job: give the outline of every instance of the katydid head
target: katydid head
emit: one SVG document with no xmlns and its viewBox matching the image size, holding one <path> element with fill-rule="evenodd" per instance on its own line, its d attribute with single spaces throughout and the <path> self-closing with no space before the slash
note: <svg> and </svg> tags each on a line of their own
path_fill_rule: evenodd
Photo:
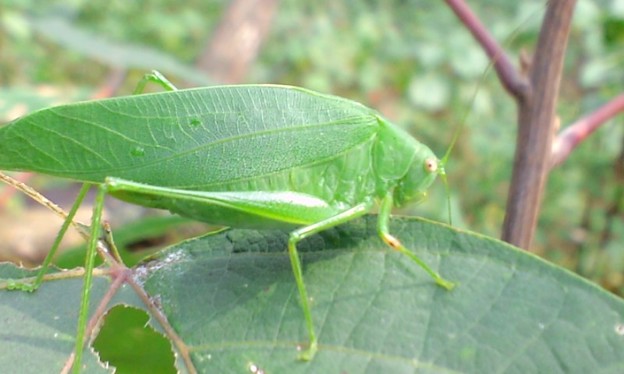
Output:
<svg viewBox="0 0 624 374">
<path fill-rule="evenodd" d="M 449 224 L 451 221 L 450 193 L 446 175 L 445 167 L 450 156 L 452 150 L 458 138 L 461 129 L 461 125 L 454 133 L 452 141 L 442 159 L 438 159 L 432 151 L 427 147 L 423 145 L 419 145 L 419 150 L 415 154 L 407 173 L 400 179 L 398 184 L 394 191 L 394 199 L 395 205 L 399 207 L 411 202 L 416 202 L 425 198 L 427 189 L 431 186 L 438 175 L 439 175 L 446 189 Z"/>
<path fill-rule="evenodd" d="M 394 202 L 396 206 L 402 206 L 409 203 L 421 200 L 426 196 L 426 192 L 439 174 L 445 174 L 440 161 L 428 147 L 421 145 L 419 150 L 413 159 L 407 172 L 399 181 L 394 191 Z"/>
<path fill-rule="evenodd" d="M 422 200 L 426 197 L 427 191 L 439 174 L 446 186 L 445 164 L 459 135 L 461 127 L 456 130 L 450 146 L 442 159 L 438 158 L 429 147 L 419 142 L 402 129 L 393 126 L 381 117 L 377 117 L 381 128 L 377 135 L 377 142 L 373 150 L 373 165 L 376 176 L 381 183 L 378 192 L 380 198 L 386 196 L 388 188 L 392 188 L 393 205 L 399 207 Z"/>
</svg>

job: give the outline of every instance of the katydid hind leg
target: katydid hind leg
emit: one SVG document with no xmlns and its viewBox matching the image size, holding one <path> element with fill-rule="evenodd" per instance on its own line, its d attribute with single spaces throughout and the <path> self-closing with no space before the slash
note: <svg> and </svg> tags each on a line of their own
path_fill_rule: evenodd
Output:
<svg viewBox="0 0 624 374">
<path fill-rule="evenodd" d="M 392 194 L 388 194 L 381 202 L 378 220 L 378 233 L 382 240 L 392 248 L 407 256 L 429 274 L 433 278 L 437 285 L 441 286 L 447 290 L 451 290 L 455 287 L 454 283 L 445 279 L 437 272 L 432 269 L 421 259 L 414 253 L 408 249 L 396 238 L 389 233 L 389 220 L 391 211 L 393 204 Z"/>
<path fill-rule="evenodd" d="M 301 263 L 297 249 L 297 244 L 302 240 L 312 235 L 352 220 L 365 214 L 371 210 L 372 203 L 363 203 L 327 219 L 308 226 L 303 227 L 292 232 L 289 239 L 288 246 L 288 250 L 292 268 L 299 294 L 309 337 L 309 347 L 300 354 L 300 359 L 308 361 L 312 359 L 318 350 L 318 342 L 314 327 L 311 309 L 307 291 L 303 278 Z"/>
</svg>

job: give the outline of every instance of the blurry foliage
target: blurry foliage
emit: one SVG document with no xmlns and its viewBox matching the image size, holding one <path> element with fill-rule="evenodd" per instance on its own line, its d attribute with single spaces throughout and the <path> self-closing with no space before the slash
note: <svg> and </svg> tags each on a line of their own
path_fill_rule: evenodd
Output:
<svg viewBox="0 0 624 374">
<path fill-rule="evenodd" d="M 410 131 L 440 155 L 445 152 L 454 131 L 461 127 L 461 136 L 448 167 L 454 223 L 494 237 L 499 236 L 512 164 L 516 116 L 513 100 L 502 89 L 483 52 L 444 3 L 425 0 L 351 1 L 320 0 L 313 2 L 282 0 L 270 34 L 247 81 L 298 85 L 351 98 L 367 104 Z M 226 9 L 226 1 L 118 0 L 95 2 L 83 0 L 64 1 L 7 0 L 0 12 L 0 42 L 3 46 L 0 61 L 1 94 L 4 102 L 28 89 L 52 84 L 70 93 L 76 86 L 93 91 L 106 80 L 108 71 L 117 66 L 133 68 L 122 93 L 127 94 L 144 71 L 120 59 L 115 67 L 89 56 L 87 45 L 69 50 L 54 42 L 55 38 L 36 26 L 38 21 L 51 16 L 59 17 L 74 27 L 118 45 L 139 45 L 163 55 L 153 54 L 143 66 L 164 66 L 160 58 L 173 59 L 183 66 L 191 67 Z M 617 118 L 586 141 L 564 164 L 551 174 L 534 246 L 538 252 L 615 290 L 623 291 L 624 241 L 621 184 L 617 182 L 613 164 L 623 147 L 624 135 L 621 118 Z M 624 85 L 622 63 L 624 59 L 624 1 L 615 0 L 580 0 L 575 14 L 559 108 L 562 124 L 567 124 L 621 92 Z M 544 9 L 544 1 L 508 2 L 481 0 L 469 4 L 516 62 L 521 51 L 532 54 Z M 439 183 L 426 203 L 404 212 L 447 221 L 445 192 Z M 205 76 L 194 80 L 163 70 L 175 82 L 202 83 Z M 619 214 L 609 218 L 607 210 L 619 205 Z M 33 99 L 34 106 L 43 104 Z"/>
</svg>

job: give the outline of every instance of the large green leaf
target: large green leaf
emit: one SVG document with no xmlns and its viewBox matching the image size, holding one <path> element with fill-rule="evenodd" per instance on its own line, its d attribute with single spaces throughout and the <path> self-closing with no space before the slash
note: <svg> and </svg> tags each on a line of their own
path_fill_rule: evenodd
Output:
<svg viewBox="0 0 624 374">
<path fill-rule="evenodd" d="M 0 364 L 0 371 L 8 373 L 59 373 L 74 346 L 82 285 L 82 279 L 70 279 L 46 282 L 34 293 L 1 290 L 0 295 Z M 105 279 L 96 278 L 92 290 L 91 310 L 95 308 L 99 300 L 106 290 L 109 282 Z M 31 275 L 31 272 L 18 272 L 12 264 L 0 264 L 0 279 L 16 279 Z M 111 369 L 105 370 L 94 355 L 88 354 L 83 361 L 87 373 L 111 373 Z M 135 305 L 138 301 L 133 293 L 119 292 L 111 305 L 119 303 Z"/>
<path fill-rule="evenodd" d="M 371 216 L 324 232 L 301 243 L 305 282 L 313 302 L 313 314 L 320 344 L 318 355 L 310 362 L 297 361 L 297 347 L 306 343 L 307 335 L 286 248 L 287 231 L 228 230 L 175 245 L 135 269 L 141 281 L 191 350 L 195 365 L 200 372 L 249 372 L 256 367 L 267 373 L 410 372 L 539 372 L 618 373 L 624 371 L 624 302 L 579 277 L 496 240 L 417 219 L 393 219 L 391 231 L 445 277 L 459 284 L 452 292 L 439 287 L 413 262 L 387 248 L 375 234 L 375 217 Z M 28 351 L 28 368 L 42 368 L 50 363 L 49 355 L 65 357 L 71 350 L 78 294 L 75 280 L 49 282 L 33 294 L 0 292 L 1 366 L 15 371 L 25 368 L 17 365 Z M 51 345 L 55 332 L 63 337 L 58 345 Z M 0 268 L 3 277 L 16 277 L 6 268 Z M 126 288 L 119 297 L 129 298 Z M 60 295 L 49 292 L 58 287 Z"/>
<path fill-rule="evenodd" d="M 393 221 L 392 231 L 447 278 L 459 283 L 455 290 L 448 292 L 436 286 L 422 270 L 407 259 L 387 249 L 375 235 L 375 219 L 369 218 L 322 233 L 301 245 L 305 278 L 313 303 L 314 321 L 319 333 L 320 347 L 317 357 L 310 364 L 295 361 L 296 349 L 307 337 L 288 258 L 283 251 L 288 234 L 277 231 L 250 231 L 234 230 L 188 242 L 161 253 L 160 260 L 147 264 L 146 288 L 158 297 L 170 321 L 193 349 L 196 362 L 203 372 L 247 371 L 252 363 L 269 373 L 286 372 L 493 372 L 618 372 L 624 369 L 624 336 L 619 332 L 624 321 L 624 303 L 580 278 L 500 242 L 424 221 L 402 219 Z"/>
</svg>

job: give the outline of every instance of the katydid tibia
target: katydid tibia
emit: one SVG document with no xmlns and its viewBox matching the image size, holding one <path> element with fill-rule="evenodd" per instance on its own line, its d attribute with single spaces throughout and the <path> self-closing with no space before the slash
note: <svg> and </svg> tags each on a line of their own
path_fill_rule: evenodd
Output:
<svg viewBox="0 0 624 374">
<path fill-rule="evenodd" d="M 152 80 L 173 91 L 70 104 L 37 111 L 0 128 L 0 169 L 33 171 L 98 185 L 87 259 L 94 257 L 104 196 L 108 194 L 131 203 L 168 210 L 177 214 L 213 224 L 246 228 L 289 227 L 293 229 L 287 245 L 309 336 L 309 346 L 300 357 L 311 360 L 318 348 L 309 302 L 296 246 L 299 241 L 311 235 L 361 216 L 379 206 L 378 231 L 383 241 L 416 262 L 442 287 L 450 289 L 454 286 L 428 266 L 389 233 L 388 222 L 392 208 L 421 200 L 437 176 L 444 176 L 444 165 L 452 147 L 441 160 L 427 147 L 368 108 L 355 102 L 294 87 L 265 85 L 225 86 L 178 90 L 159 74 L 151 74 L 138 86 L 140 92 L 147 80 Z M 83 347 L 84 333 L 79 327 L 76 348 L 77 362 Z M 84 296 L 88 297 L 90 278 L 85 277 Z M 87 275 L 92 271 L 92 261 L 85 265 Z M 81 316 L 87 314 L 84 301 Z"/>
</svg>

